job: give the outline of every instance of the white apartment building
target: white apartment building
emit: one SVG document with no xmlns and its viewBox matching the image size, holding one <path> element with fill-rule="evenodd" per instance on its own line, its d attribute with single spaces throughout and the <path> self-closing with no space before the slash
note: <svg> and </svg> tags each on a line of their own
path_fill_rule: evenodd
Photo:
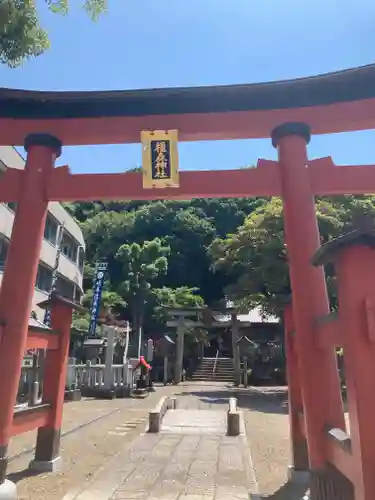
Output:
<svg viewBox="0 0 375 500">
<path fill-rule="evenodd" d="M 50 201 L 42 246 L 33 302 L 33 309 L 37 315 L 38 319 L 43 320 L 45 312 L 36 306 L 48 297 L 52 282 L 52 272 L 55 265 L 59 232 L 63 231 L 57 283 L 56 285 L 58 293 L 70 299 L 80 300 L 82 293 L 83 267 L 84 263 L 85 245 L 82 233 L 78 225 L 60 203 Z M 0 282 L 2 278 L 14 220 L 15 203 L 0 203 Z M 23 169 L 25 165 L 25 159 L 11 146 L 0 146 L 0 171 L 9 168 Z"/>
</svg>

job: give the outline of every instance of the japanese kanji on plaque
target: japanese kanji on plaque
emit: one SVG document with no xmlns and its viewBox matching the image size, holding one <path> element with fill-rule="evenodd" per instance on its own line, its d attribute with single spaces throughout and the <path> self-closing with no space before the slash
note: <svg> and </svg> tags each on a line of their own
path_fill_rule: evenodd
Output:
<svg viewBox="0 0 375 500">
<path fill-rule="evenodd" d="M 142 161 L 143 183 L 143 188 L 156 188 L 179 187 L 178 156 L 178 135 L 177 130 L 172 130 L 168 131 L 141 131 L 142 153 Z"/>
</svg>

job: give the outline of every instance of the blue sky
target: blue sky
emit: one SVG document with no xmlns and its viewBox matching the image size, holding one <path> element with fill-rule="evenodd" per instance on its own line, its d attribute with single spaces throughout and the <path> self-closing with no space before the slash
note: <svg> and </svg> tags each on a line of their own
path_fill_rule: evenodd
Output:
<svg viewBox="0 0 375 500">
<path fill-rule="evenodd" d="M 51 48 L 44 56 L 26 62 L 21 68 L 15 69 L 0 66 L 0 85 L 4 87 L 51 90 L 102 90 L 246 83 L 301 77 L 372 63 L 375 58 L 375 3 L 370 0 L 256 0 L 110 0 L 110 12 L 93 24 L 78 6 L 82 0 L 70 1 L 74 5 L 68 17 L 53 15 L 45 10 L 43 0 L 38 0 L 43 26 L 50 32 Z M 275 152 L 268 140 L 222 141 L 205 143 L 181 143 L 180 148 L 181 169 L 215 169 L 234 168 L 255 163 L 259 157 L 275 159 Z M 139 145 L 109 145 L 103 146 L 65 148 L 59 164 L 68 163 L 74 172 L 120 172 L 141 163 L 141 150 Z M 337 164 L 375 163 L 375 131 L 313 137 L 309 149 L 310 158 L 332 155 Z"/>
</svg>

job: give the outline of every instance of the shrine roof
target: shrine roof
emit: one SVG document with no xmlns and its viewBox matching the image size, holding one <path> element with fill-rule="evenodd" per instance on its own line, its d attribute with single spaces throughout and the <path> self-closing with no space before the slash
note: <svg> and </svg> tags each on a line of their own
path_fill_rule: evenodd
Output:
<svg viewBox="0 0 375 500">
<path fill-rule="evenodd" d="M 44 331 L 51 332 L 52 330 L 48 326 L 38 319 L 30 318 L 29 320 L 29 324 L 28 326 L 30 331 Z"/>
<path fill-rule="evenodd" d="M 189 87 L 115 91 L 38 91 L 0 88 L 0 118 L 55 119 L 113 117 L 138 117 L 156 115 L 169 115 L 203 113 L 212 113 L 290 109 L 319 106 L 375 98 L 375 64 L 305 78 L 261 83 L 219 86 Z"/>
</svg>

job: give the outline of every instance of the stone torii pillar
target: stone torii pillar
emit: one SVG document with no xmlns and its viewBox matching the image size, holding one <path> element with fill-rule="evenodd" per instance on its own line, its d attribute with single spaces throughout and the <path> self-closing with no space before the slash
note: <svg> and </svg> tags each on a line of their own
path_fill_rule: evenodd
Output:
<svg viewBox="0 0 375 500">
<path fill-rule="evenodd" d="M 231 313 L 231 331 L 232 347 L 233 357 L 234 379 L 234 385 L 239 386 L 241 382 L 241 371 L 240 356 L 238 343 L 239 337 L 239 324 L 236 313 Z"/>
<path fill-rule="evenodd" d="M 176 339 L 176 356 L 174 376 L 174 382 L 177 384 L 181 383 L 182 377 L 184 347 L 184 336 L 186 327 L 203 327 L 203 324 L 199 321 L 195 321 L 191 318 L 196 318 L 198 313 L 202 312 L 204 308 L 191 307 L 193 308 L 165 308 L 167 314 L 171 319 L 167 321 L 167 326 L 172 327 L 176 327 L 177 338 Z"/>
<path fill-rule="evenodd" d="M 175 375 L 174 380 L 176 384 L 180 384 L 182 377 L 183 362 L 184 348 L 184 335 L 185 331 L 184 316 L 179 316 L 178 319 L 176 345 L 176 356 L 175 371 Z"/>
</svg>

